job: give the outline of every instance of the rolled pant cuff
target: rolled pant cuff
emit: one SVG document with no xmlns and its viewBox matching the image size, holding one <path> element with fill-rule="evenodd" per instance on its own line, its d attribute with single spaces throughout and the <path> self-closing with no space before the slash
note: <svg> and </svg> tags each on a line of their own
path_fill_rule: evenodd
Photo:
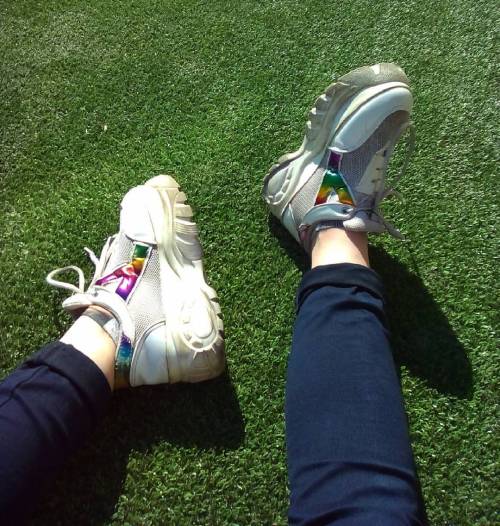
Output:
<svg viewBox="0 0 500 526">
<path fill-rule="evenodd" d="M 360 289 L 365 290 L 384 301 L 384 289 L 379 275 L 371 269 L 362 265 L 345 263 L 318 266 L 305 273 L 300 284 L 296 300 L 297 312 L 308 296 L 314 291 L 324 286 L 347 287 L 356 287 Z"/>
<path fill-rule="evenodd" d="M 68 379 L 76 388 L 87 402 L 96 420 L 100 419 L 105 412 L 109 401 L 112 395 L 112 391 L 104 374 L 92 360 L 72 346 L 57 341 L 46 345 L 39 351 L 30 357 L 25 364 L 30 367 L 42 365 L 46 366 Z"/>
</svg>

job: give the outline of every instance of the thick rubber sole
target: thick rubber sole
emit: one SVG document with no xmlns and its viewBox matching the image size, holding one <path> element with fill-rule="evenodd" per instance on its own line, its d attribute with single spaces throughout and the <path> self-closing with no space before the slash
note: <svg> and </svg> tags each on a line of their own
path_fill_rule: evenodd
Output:
<svg viewBox="0 0 500 526">
<path fill-rule="evenodd" d="M 213 378 L 221 374 L 225 367 L 223 322 L 216 292 L 205 281 L 202 259 L 202 250 L 199 242 L 197 226 L 192 219 L 193 211 L 186 201 L 186 195 L 181 191 L 177 182 L 169 175 L 160 175 L 147 181 L 145 185 L 154 188 L 158 193 L 162 205 L 152 207 L 150 211 L 152 222 L 158 244 L 162 282 L 162 301 L 165 311 L 166 349 L 169 383 L 182 382 L 198 382 Z"/>
<path fill-rule="evenodd" d="M 350 107 L 349 112 L 343 113 L 342 109 L 348 107 L 350 102 L 364 92 L 368 94 L 365 102 L 361 100 L 359 104 L 367 102 L 372 95 L 370 88 L 384 84 L 394 86 L 399 85 L 407 87 L 409 82 L 403 70 L 393 63 L 382 63 L 371 66 L 366 66 L 356 69 L 341 77 L 329 86 L 316 100 L 308 115 L 303 142 L 298 150 L 281 156 L 264 177 L 262 195 L 274 215 L 280 219 L 287 205 L 303 184 L 304 180 L 300 181 L 296 174 L 302 172 L 303 167 L 310 163 L 312 159 L 321 158 L 336 134 L 350 117 L 360 107 Z M 268 191 L 268 184 L 273 177 L 295 161 L 301 164 L 284 179 L 281 192 L 277 198 Z"/>
</svg>

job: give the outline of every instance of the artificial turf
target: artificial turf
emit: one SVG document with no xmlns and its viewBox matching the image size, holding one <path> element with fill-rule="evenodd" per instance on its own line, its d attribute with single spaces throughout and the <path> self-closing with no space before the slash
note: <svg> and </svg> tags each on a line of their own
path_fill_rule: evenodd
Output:
<svg viewBox="0 0 500 526">
<path fill-rule="evenodd" d="M 498 525 L 498 432 L 498 356 L 494 332 L 498 180 L 495 162 L 497 133 L 495 28 L 498 18 L 494 0 L 345 1 L 167 1 L 23 0 L 0 3 L 1 250 L 2 262 L 0 366 L 2 376 L 45 342 L 55 339 L 70 322 L 58 307 L 64 295 L 45 286 L 44 275 L 53 268 L 75 263 L 92 272 L 81 247 L 100 248 L 106 236 L 117 230 L 117 205 L 127 189 L 159 173 L 170 173 L 180 182 L 196 212 L 209 282 L 218 290 L 224 315 L 229 373 L 223 378 L 200 385 L 147 388 L 117 394 L 102 425 L 44 495 L 32 521 L 38 525 L 77 524 L 269 525 L 286 523 L 287 496 L 283 409 L 286 364 L 294 317 L 294 293 L 307 262 L 291 240 L 269 217 L 260 195 L 262 177 L 276 157 L 299 146 L 308 109 L 332 78 L 360 65 L 394 60 L 406 70 L 414 87 L 417 149 L 407 174 L 399 186 L 405 201 L 386 205 L 388 216 L 406 233 L 406 244 L 384 237 L 374 238 L 373 263 L 387 284 L 395 356 L 401 377 L 415 455 L 431 525 Z"/>
</svg>

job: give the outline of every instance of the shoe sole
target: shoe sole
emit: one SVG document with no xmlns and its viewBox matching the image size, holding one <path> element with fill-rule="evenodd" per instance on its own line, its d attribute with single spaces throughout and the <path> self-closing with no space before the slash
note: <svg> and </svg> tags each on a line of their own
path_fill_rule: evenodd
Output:
<svg viewBox="0 0 500 526">
<path fill-rule="evenodd" d="M 404 72 L 397 65 L 389 63 L 382 63 L 371 66 L 366 66 L 356 69 L 341 77 L 327 88 L 323 94 L 318 97 L 308 115 L 303 142 L 298 150 L 281 156 L 272 166 L 264 178 L 262 196 L 274 214 L 280 219 L 286 207 L 294 195 L 298 192 L 305 182 L 294 175 L 302 172 L 304 167 L 316 158 L 322 158 L 325 150 L 343 126 L 360 107 L 384 91 L 397 87 L 408 87 L 409 82 Z M 301 162 L 286 175 L 279 193 L 272 195 L 268 190 L 268 184 L 272 177 L 295 161 L 302 157 Z M 355 97 L 359 100 L 356 106 L 350 107 L 349 104 Z M 343 113 L 339 110 L 349 106 L 349 112 Z M 358 97 L 362 92 L 366 92 L 366 98 Z M 378 86 L 378 89 L 369 89 Z"/>
<path fill-rule="evenodd" d="M 223 322 L 216 292 L 205 281 L 202 259 L 202 250 L 199 242 L 197 225 L 192 220 L 193 212 L 178 184 L 173 178 L 167 175 L 158 175 L 144 184 L 155 189 L 159 197 L 159 206 L 152 206 L 149 210 L 158 245 L 160 264 L 162 295 L 162 303 L 165 310 L 167 350 L 166 348 L 169 383 L 181 382 L 198 382 L 216 377 L 222 373 L 225 367 Z"/>
</svg>

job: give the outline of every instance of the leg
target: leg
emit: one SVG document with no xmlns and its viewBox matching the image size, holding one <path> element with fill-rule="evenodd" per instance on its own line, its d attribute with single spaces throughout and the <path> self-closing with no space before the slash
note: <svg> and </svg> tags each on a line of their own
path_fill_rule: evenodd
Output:
<svg viewBox="0 0 500 526">
<path fill-rule="evenodd" d="M 225 367 L 222 319 L 215 291 L 205 282 L 196 225 L 192 220 L 192 211 L 175 180 L 168 176 L 157 176 L 143 185 L 131 189 L 122 200 L 119 233 L 109 238 L 103 248 L 100 259 L 87 249 L 96 267 L 96 274 L 85 292 L 83 271 L 74 266 L 54 270 L 47 277 L 48 284 L 75 292 L 63 302 L 63 307 L 75 316 L 85 312 L 59 342 L 49 345 L 11 374 L 0 386 L 0 524 L 20 523 L 20 510 L 28 513 L 40 485 L 52 476 L 88 434 L 103 411 L 113 389 L 150 384 L 203 381 L 219 375 Z M 78 287 L 55 279 L 61 271 L 75 271 L 79 277 Z"/>
<path fill-rule="evenodd" d="M 115 347 L 112 340 L 102 328 L 90 318 L 80 317 L 61 340 L 45 347 L 29 359 L 0 384 L 0 521 L 4 524 L 20 524 L 23 516 L 29 514 L 41 487 L 51 478 L 91 431 L 103 413 L 111 396 L 113 378 Z"/>
<path fill-rule="evenodd" d="M 400 239 L 401 232 L 383 218 L 379 203 L 393 191 L 386 186 L 386 172 L 395 147 L 401 137 L 409 130 L 408 149 L 400 176 L 404 173 L 413 147 L 414 133 L 410 118 L 413 102 L 408 78 L 399 66 L 387 62 L 353 70 L 328 87 L 316 101 L 308 117 L 303 143 L 299 149 L 280 158 L 264 179 L 263 196 L 271 211 L 307 252 L 311 252 L 313 269 L 304 276 L 298 295 L 298 314 L 289 364 L 286 409 L 288 453 L 291 494 L 290 520 L 292 524 L 310 525 L 329 524 L 371 525 L 420 524 L 417 485 L 400 390 L 390 351 L 384 313 L 382 289 L 378 276 L 369 269 L 366 232 L 380 233 L 387 232 Z"/>
<path fill-rule="evenodd" d="M 381 284 L 377 275 L 368 267 L 366 234 L 334 228 L 319 232 L 312 253 L 313 269 L 304 276 L 298 295 L 298 312 L 288 370 L 286 408 L 287 442 L 291 500 L 289 515 L 291 524 L 310 525 L 330 524 L 382 526 L 420 524 L 417 485 L 401 393 L 390 350 L 385 320 Z"/>
</svg>

